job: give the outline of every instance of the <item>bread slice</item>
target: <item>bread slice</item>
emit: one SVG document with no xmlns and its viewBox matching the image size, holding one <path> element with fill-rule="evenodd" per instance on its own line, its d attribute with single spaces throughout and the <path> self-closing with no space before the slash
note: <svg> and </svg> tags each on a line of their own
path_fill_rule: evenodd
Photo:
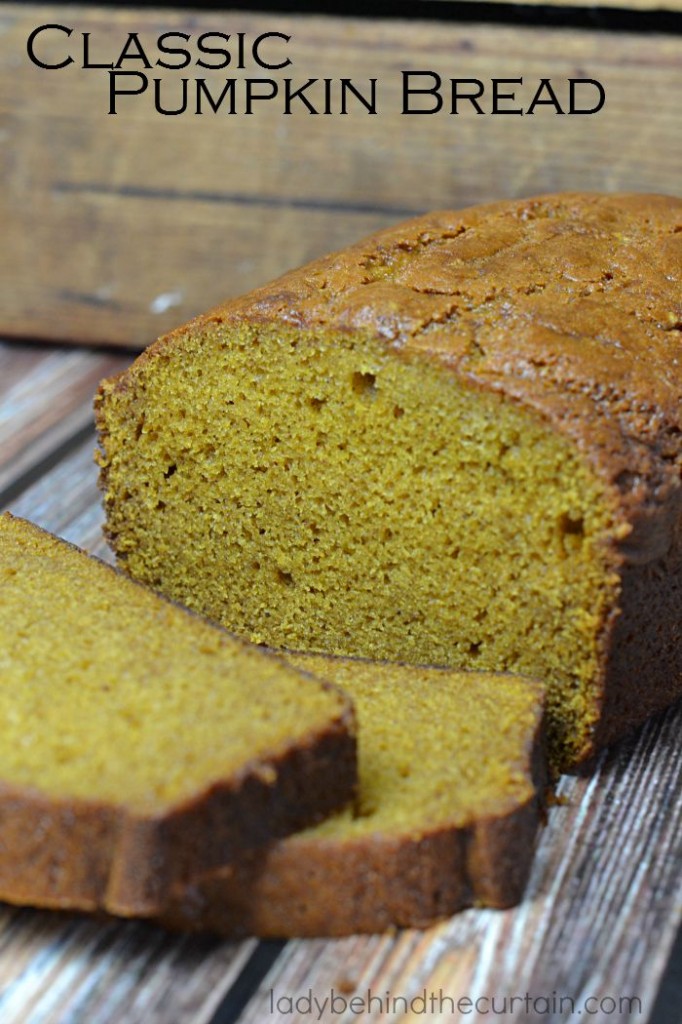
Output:
<svg viewBox="0 0 682 1024">
<path fill-rule="evenodd" d="M 546 777 L 541 685 L 517 677 L 375 663 L 310 655 L 286 656 L 292 665 L 312 671 L 344 688 L 354 701 L 358 715 L 360 782 L 356 805 L 309 829 L 287 838 L 229 868 L 197 880 L 167 906 L 161 920 L 172 928 L 202 928 L 229 935 L 254 934 L 266 937 L 329 936 L 382 930 L 392 925 L 422 927 L 471 903 L 506 908 L 521 898 L 531 861 Z"/>
<path fill-rule="evenodd" d="M 198 872 L 231 862 L 250 848 L 321 819 L 351 799 L 356 778 L 354 719 L 349 700 L 340 692 L 247 645 L 140 586 L 104 564 L 29 523 L 7 514 L 0 516 L 0 720 L 4 734 L 0 749 L 0 899 L 14 903 L 135 915 L 156 914 L 172 889 Z"/>
<path fill-rule="evenodd" d="M 121 566 L 134 576 L 257 642 L 294 649 L 527 674 L 548 681 L 549 732 L 555 766 L 569 768 L 682 694 L 682 362 L 682 200 L 657 196 L 568 194 L 515 200 L 414 219 L 286 275 L 273 284 L 226 303 L 158 341 L 121 376 L 103 384 L 97 402 L 107 534 Z"/>
</svg>

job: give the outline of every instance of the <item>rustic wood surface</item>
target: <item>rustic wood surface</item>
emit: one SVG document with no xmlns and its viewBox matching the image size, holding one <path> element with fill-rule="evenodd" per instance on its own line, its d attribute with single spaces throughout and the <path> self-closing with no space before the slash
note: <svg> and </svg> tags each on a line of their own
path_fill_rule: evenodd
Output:
<svg viewBox="0 0 682 1024">
<path fill-rule="evenodd" d="M 13 487 L 61 445 L 66 444 L 92 423 L 91 399 L 98 381 L 121 370 L 130 361 L 126 357 L 106 355 L 96 352 L 75 349 L 67 353 L 55 347 L 28 346 L 21 348 L 0 348 L 0 497 L 5 488 Z"/>
<path fill-rule="evenodd" d="M 492 1020 L 492 1001 L 451 1013 L 449 999 L 494 999 L 501 1018 L 514 1024 L 562 1023 L 585 1017 L 601 1024 L 648 1020 L 682 914 L 682 760 L 679 755 L 682 707 L 649 723 L 636 735 L 603 755 L 592 776 L 563 777 L 535 858 L 525 902 L 508 912 L 469 910 L 425 932 L 407 931 L 332 941 L 292 941 L 281 947 L 256 942 L 228 943 L 210 937 L 172 937 L 149 924 L 96 921 L 76 916 L 0 907 L 0 1019 L 2 1024 L 307 1024 L 311 1019 L 330 1023 Z M 4 485 L 0 504 L 111 560 L 101 535 L 102 518 L 92 457 L 95 441 L 90 427 L 92 389 L 99 373 L 117 372 L 129 357 L 87 351 L 0 344 L 0 471 Z M 328 1005 L 320 1016 L 295 999 L 375 999 L 362 1013 Z M 656 1024 L 678 1024 L 681 1008 L 670 1006 Z M 253 960 L 274 961 L 258 987 Z"/>
<path fill-rule="evenodd" d="M 4 236 L 0 259 L 0 336 L 140 345 L 217 302 L 269 280 L 281 272 L 401 218 L 433 208 L 457 207 L 501 197 L 569 189 L 679 192 L 682 162 L 682 40 L 680 36 L 471 24 L 194 11 L 2 4 L 0 8 L 0 215 Z M 81 69 L 80 33 L 91 32 L 92 58 L 102 63 L 117 56 L 132 29 L 155 59 L 154 40 L 166 30 L 245 32 L 250 39 L 264 30 L 290 33 L 292 66 L 282 73 L 251 68 L 236 76 L 351 79 L 366 88 L 369 78 L 378 78 L 376 117 L 352 106 L 348 115 L 283 114 L 279 100 L 262 104 L 252 116 L 219 114 L 163 116 L 155 112 L 150 93 L 121 102 L 119 115 L 108 116 L 108 72 Z M 599 79 L 607 93 L 605 108 L 593 116 L 559 116 L 544 108 L 532 116 L 478 116 L 472 109 L 457 115 L 401 115 L 401 71 L 432 70 L 443 78 L 478 78 L 489 86 L 491 77 L 525 78 L 516 98 L 526 107 L 540 79 L 549 75 L 561 93 L 570 77 Z M 28 60 L 25 43 L 32 29 L 49 22 L 74 28 L 69 45 L 76 64 L 59 71 L 43 71 Z M 148 75 L 161 78 L 167 107 L 177 101 L 181 77 L 205 76 L 216 95 L 227 71 L 206 72 L 193 66 L 180 73 L 153 68 Z M 38 46 L 42 59 L 65 59 L 66 36 L 55 32 Z"/>
</svg>

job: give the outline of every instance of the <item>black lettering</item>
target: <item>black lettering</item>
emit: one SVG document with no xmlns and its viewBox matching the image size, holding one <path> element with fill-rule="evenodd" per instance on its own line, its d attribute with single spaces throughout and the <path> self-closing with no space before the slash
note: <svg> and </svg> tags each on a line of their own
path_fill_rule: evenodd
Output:
<svg viewBox="0 0 682 1024">
<path fill-rule="evenodd" d="M 142 61 L 145 68 L 151 69 L 152 65 L 149 61 L 142 45 L 139 40 L 138 33 L 131 31 L 115 65 L 117 69 L 121 67 L 124 61 L 131 60 Z"/>
<path fill-rule="evenodd" d="M 181 59 L 180 62 L 172 62 L 162 59 L 157 59 L 156 65 L 163 68 L 174 70 L 182 69 L 188 66 L 191 62 L 191 55 L 189 51 L 181 46 L 176 47 L 167 45 L 167 41 L 176 38 L 188 42 L 190 38 L 189 34 L 182 32 L 167 32 L 160 35 L 157 42 L 158 50 L 162 53 L 170 55 L 179 55 Z"/>
<path fill-rule="evenodd" d="M 148 83 L 146 75 L 141 72 L 133 71 L 109 71 L 109 97 L 110 97 L 108 114 L 118 114 L 116 101 L 118 96 L 129 95 L 135 95 L 143 93 L 147 88 Z M 140 84 L 139 88 L 128 89 L 118 88 L 118 78 L 132 78 L 136 78 Z"/>
<path fill-rule="evenodd" d="M 227 113 L 232 114 L 236 114 L 235 93 L 235 79 L 226 79 L 225 84 L 217 100 L 214 99 L 204 79 L 197 79 L 196 114 L 202 114 L 201 100 L 202 94 L 206 98 L 213 112 L 217 113 L 222 104 L 226 96 L 230 96 L 230 101 Z"/>
<path fill-rule="evenodd" d="M 322 113 L 326 115 L 330 115 L 333 113 L 332 98 L 332 84 L 333 80 L 329 78 L 325 78 L 323 81 L 324 85 L 324 108 Z"/>
<path fill-rule="evenodd" d="M 304 93 L 308 89 L 313 85 L 317 83 L 318 79 L 310 78 L 307 82 L 295 89 L 292 89 L 292 79 L 284 78 L 285 90 L 285 100 L 284 113 L 288 115 L 292 113 L 291 106 L 292 100 L 297 99 L 301 101 L 305 106 L 310 114 L 318 114 L 317 110 Z"/>
<path fill-rule="evenodd" d="M 554 107 L 557 114 L 565 114 L 556 95 L 549 79 L 541 78 L 540 84 L 530 105 L 527 110 L 527 115 L 533 115 L 535 112 L 535 107 L 542 105 L 549 105 Z M 548 95 L 547 98 L 542 98 L 545 91 Z"/>
<path fill-rule="evenodd" d="M 291 36 L 280 32 L 268 32 L 260 35 L 255 39 L 252 48 L 253 58 L 260 67 L 271 70 L 282 69 L 288 66 L 292 63 L 290 58 L 286 57 L 278 62 L 267 62 L 260 54 L 260 48 L 264 41 L 274 38 L 277 38 L 289 43 Z"/>
<path fill-rule="evenodd" d="M 181 105 L 174 109 L 163 108 L 161 101 L 161 91 L 163 79 L 154 78 L 154 103 L 156 111 L 161 114 L 168 116 L 176 116 L 184 113 L 187 109 L 188 92 L 187 87 L 189 79 L 185 78 L 181 78 L 182 86 L 181 94 L 182 100 Z"/>
<path fill-rule="evenodd" d="M 114 67 L 113 62 L 103 63 L 97 63 L 90 60 L 90 33 L 87 32 L 82 33 L 83 41 L 83 60 L 82 69 L 109 69 Z"/>
<path fill-rule="evenodd" d="M 451 79 L 452 96 L 451 99 L 451 114 L 459 114 L 458 104 L 459 100 L 465 100 L 471 103 L 477 114 L 483 115 L 485 112 L 478 102 L 478 98 L 482 96 L 484 91 L 484 85 L 480 80 L 474 79 Z M 468 92 L 459 89 L 463 86 L 473 86 L 472 91 Z"/>
<path fill-rule="evenodd" d="M 239 32 L 236 37 L 237 38 L 238 48 L 237 67 L 240 69 L 245 69 L 247 65 L 245 53 L 245 33 Z"/>
<path fill-rule="evenodd" d="M 247 78 L 245 81 L 246 93 L 245 114 L 249 115 L 254 113 L 253 105 L 255 101 L 269 100 L 277 96 L 278 88 L 277 82 L 271 79 L 253 79 Z M 257 87 L 261 85 L 270 91 L 258 94 Z"/>
<path fill-rule="evenodd" d="M 369 79 L 370 91 L 370 97 L 366 98 L 352 82 L 349 78 L 341 78 L 341 105 L 340 114 L 348 114 L 347 99 L 347 94 L 349 93 L 357 98 L 370 114 L 377 114 L 376 97 L 376 88 L 377 78 Z"/>
<path fill-rule="evenodd" d="M 219 39 L 227 43 L 230 37 L 224 33 L 218 32 L 209 32 L 201 34 L 197 41 L 197 49 L 202 53 L 219 55 L 222 59 L 217 62 L 213 62 L 207 61 L 201 58 L 196 61 L 197 65 L 204 68 L 215 70 L 223 69 L 229 66 L 231 59 L 229 49 L 209 45 L 206 40 Z"/>
<path fill-rule="evenodd" d="M 600 82 L 592 79 L 569 79 L 569 114 L 592 114 L 601 110 L 605 103 L 606 98 L 605 91 Z M 596 88 L 599 97 L 596 105 L 590 108 L 578 107 L 576 94 L 578 85 L 593 86 Z"/>
<path fill-rule="evenodd" d="M 438 112 L 442 109 L 443 101 L 440 91 L 442 82 L 441 78 L 437 73 L 430 71 L 402 71 L 402 114 L 433 114 Z M 429 95 L 434 97 L 434 103 L 430 109 L 419 108 L 413 109 L 410 101 L 413 96 Z M 412 81 L 413 76 L 429 77 L 433 83 L 431 88 L 421 88 L 413 86 Z"/>
<path fill-rule="evenodd" d="M 35 65 L 50 70 L 63 68 L 74 62 L 73 58 L 69 56 L 59 63 L 53 64 L 46 63 L 37 57 L 34 50 L 34 44 L 40 34 L 46 31 L 54 29 L 63 32 L 69 37 L 73 34 L 73 29 L 67 27 L 59 24 L 54 24 L 50 23 L 39 26 L 31 33 L 27 41 L 27 52 L 30 59 Z"/>
<path fill-rule="evenodd" d="M 506 78 L 502 79 L 491 79 L 492 85 L 492 101 L 491 114 L 500 114 L 523 115 L 523 109 L 519 107 L 511 109 L 505 109 L 500 106 L 501 101 L 508 100 L 515 100 L 516 97 L 515 92 L 502 92 L 499 87 L 508 84 L 523 84 L 523 78 Z"/>
</svg>

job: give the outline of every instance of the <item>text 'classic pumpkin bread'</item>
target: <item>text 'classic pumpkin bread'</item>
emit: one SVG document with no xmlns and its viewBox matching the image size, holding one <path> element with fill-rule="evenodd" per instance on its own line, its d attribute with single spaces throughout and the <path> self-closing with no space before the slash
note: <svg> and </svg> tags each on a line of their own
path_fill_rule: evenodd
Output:
<svg viewBox="0 0 682 1024">
<path fill-rule="evenodd" d="M 552 760 L 562 768 L 580 761 L 682 692 L 681 584 L 682 580 L 682 344 L 682 201 L 653 195 L 565 195 L 505 202 L 411 220 L 298 270 L 242 298 L 230 301 L 156 342 L 124 374 L 103 384 L 96 403 L 107 534 L 121 566 L 134 576 L 251 639 L 278 647 L 527 674 L 547 681 Z"/>
<path fill-rule="evenodd" d="M 290 663 L 341 686 L 352 698 L 358 717 L 359 788 L 356 803 L 322 823 L 247 856 L 237 864 L 195 880 L 166 907 L 162 919 L 176 928 L 207 929 L 228 935 L 319 936 L 381 931 L 390 926 L 423 927 L 470 904 L 508 908 L 521 898 L 532 859 L 543 794 L 545 763 L 541 686 L 518 677 L 376 663 L 314 655 L 286 655 Z"/>
<path fill-rule="evenodd" d="M 4 730 L 0 753 L 0 899 L 14 903 L 135 915 L 158 914 L 175 885 L 185 885 L 194 874 L 228 864 L 255 846 L 320 820 L 352 799 L 356 775 L 354 717 L 345 695 L 226 634 L 29 523 L 6 514 L 0 517 L 0 717 Z"/>
</svg>

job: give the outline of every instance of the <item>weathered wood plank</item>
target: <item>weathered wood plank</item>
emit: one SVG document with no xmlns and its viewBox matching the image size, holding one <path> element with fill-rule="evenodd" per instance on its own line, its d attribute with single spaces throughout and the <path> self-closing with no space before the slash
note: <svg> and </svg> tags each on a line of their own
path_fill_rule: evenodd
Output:
<svg viewBox="0 0 682 1024">
<path fill-rule="evenodd" d="M 323 1020 L 404 1021 L 489 1020 L 493 996 L 499 1008 L 507 998 L 506 1020 L 518 1024 L 545 1018 L 559 1024 L 577 1019 L 570 1008 L 589 1009 L 594 1021 L 646 1021 L 682 914 L 682 764 L 678 750 L 682 708 L 677 707 L 602 757 L 592 777 L 561 779 L 559 803 L 552 808 L 538 848 L 527 897 L 521 906 L 508 912 L 470 910 L 423 933 L 413 931 L 332 941 L 289 942 L 239 1020 L 241 1024 L 306 1024 L 312 1017 L 288 1002 L 299 997 L 331 998 L 332 990 L 343 998 L 375 996 L 362 1015 L 331 1015 L 329 1003 Z M 197 967 L 182 939 L 163 940 L 150 928 L 150 942 L 168 941 L 171 961 L 151 964 L 143 992 L 135 1000 L 135 980 L 126 976 L 126 952 L 99 983 L 88 979 L 98 969 L 91 950 L 99 924 L 90 924 L 68 944 L 60 919 L 26 912 L 26 919 L 54 929 L 65 950 L 50 976 L 50 985 L 67 987 L 68 978 L 79 977 L 83 986 L 95 985 L 101 1004 L 84 1003 L 71 1017 L 45 1015 L 15 1019 L 39 1024 L 107 1024 L 112 1020 L 141 1021 L 147 991 L 159 992 L 167 984 L 167 1007 L 176 1006 Z M 18 499 L 13 509 L 99 554 L 107 553 L 100 534 L 101 516 L 91 455 L 93 444 L 88 440 Z M 0 980 L 9 971 L 17 1007 L 32 999 L 36 987 L 31 978 L 52 947 L 38 936 L 16 961 L 14 941 L 0 948 Z M 133 1016 L 107 1016 L 107 1008 L 123 985 Z M 188 1013 L 181 1007 L 172 1016 L 173 1024 L 195 1024 L 206 1019 L 196 1014 L 190 993 Z M 451 1014 L 448 999 L 472 999 L 464 1014 Z M 435 998 L 432 1017 L 423 1015 L 419 998 Z M 621 998 L 640 1000 L 613 1010 Z M 196 980 L 195 998 L 200 999 L 202 980 Z M 227 955 L 220 943 L 214 955 Z"/>
<path fill-rule="evenodd" d="M 228 943 L 205 937 L 176 937 L 144 923 L 111 923 L 5 907 L 0 910 L 0 1017 L 4 1024 L 118 1024 L 207 1024 L 254 947 L 255 942 Z"/>
<path fill-rule="evenodd" d="M 92 433 L 56 465 L 10 503 L 3 507 L 16 514 L 30 519 L 39 525 L 80 546 L 109 562 L 113 560 L 102 534 L 103 519 L 97 487 L 97 471 L 93 458 L 96 441 L 93 427 Z"/>
<path fill-rule="evenodd" d="M 675 37 L 432 22 L 310 17 L 216 11 L 196 12 L 3 4 L 0 10 L 2 84 L 0 94 L 3 247 L 0 257 L 0 333 L 60 340 L 141 344 L 231 294 L 242 292 L 293 266 L 409 214 L 433 208 L 568 188 L 675 192 L 679 190 L 682 143 L 678 98 L 682 84 L 682 40 Z M 98 62 L 115 57 L 132 29 L 152 53 L 158 33 L 170 30 L 247 32 L 280 31 L 290 34 L 292 66 L 281 73 L 248 68 L 250 77 L 351 79 L 362 86 L 377 77 L 377 115 L 371 116 L 357 103 L 347 115 L 313 116 L 300 105 L 287 117 L 280 101 L 259 104 L 253 116 L 204 113 L 165 118 L 155 111 L 149 94 L 121 101 L 119 115 L 108 117 L 107 73 L 73 67 L 51 72 L 36 68 L 25 56 L 26 39 L 33 28 L 48 21 L 69 25 L 74 48 L 82 32 L 90 32 Z M 410 116 L 401 114 L 402 71 L 429 69 L 447 78 L 524 77 L 518 98 L 526 104 L 540 78 L 549 74 L 558 85 L 570 77 L 597 78 L 606 88 L 606 107 L 594 116 L 558 116 L 545 109 L 529 117 L 478 116 L 472 109 L 459 115 Z M 161 77 L 168 107 L 177 98 L 181 74 L 155 68 L 149 77 Z M 42 59 L 64 59 L 64 34 L 55 34 L 41 43 Z M 205 77 L 216 96 L 227 72 L 189 68 L 183 75 Z"/>
<path fill-rule="evenodd" d="M 79 350 L 67 353 L 56 348 L 0 343 L 0 493 L 59 448 L 68 438 L 92 422 L 92 397 L 100 379 L 123 369 L 129 361 L 129 357 Z"/>
</svg>

